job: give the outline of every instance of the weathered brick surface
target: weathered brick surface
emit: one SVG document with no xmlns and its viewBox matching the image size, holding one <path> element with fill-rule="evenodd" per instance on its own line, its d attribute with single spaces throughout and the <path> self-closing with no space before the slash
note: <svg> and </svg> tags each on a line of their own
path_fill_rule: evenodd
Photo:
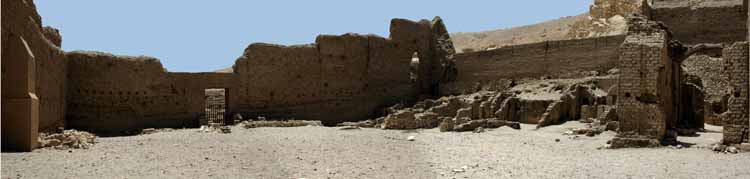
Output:
<svg viewBox="0 0 750 179">
<path fill-rule="evenodd" d="M 733 144 L 742 143 L 744 138 L 747 138 L 748 132 L 748 114 L 750 111 L 748 97 L 749 97 L 748 90 L 750 88 L 748 68 L 748 42 L 738 42 L 729 47 L 724 49 L 723 56 L 726 60 L 725 68 L 729 74 L 729 78 L 731 89 L 730 97 L 728 106 L 728 110 L 723 119 L 724 124 L 724 143 L 729 144 Z"/>
<path fill-rule="evenodd" d="M 743 5 L 743 0 L 654 0 L 651 12 L 651 19 L 665 23 L 674 34 L 674 38 L 688 44 L 707 43 L 730 43 L 744 41 L 747 35 L 746 31 L 748 30 L 746 25 L 738 22 L 745 22 L 747 19 Z"/>
<path fill-rule="evenodd" d="M 519 81 L 526 78 L 536 79 L 547 76 L 554 78 L 576 78 L 590 75 L 591 71 L 605 72 L 617 65 L 618 48 L 624 39 L 623 35 L 593 38 L 542 42 L 504 47 L 492 50 L 457 54 L 455 57 L 456 67 L 459 71 L 456 80 L 441 86 L 441 92 L 448 94 L 474 93 L 478 88 L 501 91 L 507 88 L 511 80 Z"/>
<path fill-rule="evenodd" d="M 673 92 L 677 82 L 674 73 L 678 71 L 669 56 L 669 45 L 670 35 L 665 28 L 655 22 L 636 17 L 630 19 L 628 35 L 621 47 L 619 63 L 620 74 L 617 94 L 618 98 L 617 107 L 618 105 L 617 116 L 621 123 L 618 138 L 613 145 L 621 147 L 630 147 L 633 142 L 626 142 L 630 139 L 642 139 L 658 141 L 664 138 L 668 123 L 674 117 L 674 96 Z"/>
<path fill-rule="evenodd" d="M 726 97 L 728 93 L 727 89 L 729 89 L 729 73 L 725 73 L 725 62 L 724 58 L 711 56 L 703 54 L 699 54 L 697 55 L 693 55 L 682 62 L 682 66 L 685 71 L 685 75 L 694 77 L 699 79 L 685 79 L 690 83 L 694 83 L 700 86 L 705 94 L 704 93 L 703 109 L 702 109 L 705 122 L 714 125 L 722 125 L 722 123 L 719 115 L 725 111 L 726 111 Z"/>
</svg>

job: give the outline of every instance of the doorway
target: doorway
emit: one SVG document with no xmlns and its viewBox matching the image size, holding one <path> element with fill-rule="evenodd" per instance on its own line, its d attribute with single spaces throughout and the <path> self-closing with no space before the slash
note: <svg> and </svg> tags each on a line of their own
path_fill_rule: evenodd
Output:
<svg viewBox="0 0 750 179">
<path fill-rule="evenodd" d="M 218 88 L 212 89 L 205 89 L 205 120 L 209 126 L 218 125 L 220 126 L 227 125 L 227 115 L 226 108 L 227 110 L 226 95 L 226 89 Z"/>
</svg>

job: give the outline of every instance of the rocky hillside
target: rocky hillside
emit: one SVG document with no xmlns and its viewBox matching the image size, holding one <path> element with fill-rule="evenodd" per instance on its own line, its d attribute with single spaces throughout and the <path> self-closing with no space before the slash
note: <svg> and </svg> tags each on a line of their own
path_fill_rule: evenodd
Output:
<svg viewBox="0 0 750 179">
<path fill-rule="evenodd" d="M 594 0 L 594 4 L 590 6 L 590 11 L 581 15 L 565 17 L 536 24 L 506 29 L 502 29 L 480 32 L 456 33 L 451 35 L 457 50 L 461 52 L 492 49 L 510 45 L 525 44 L 545 41 L 550 40 L 562 40 L 594 37 L 623 34 L 626 30 L 626 24 L 624 16 L 629 13 L 640 11 L 642 0 Z"/>
</svg>

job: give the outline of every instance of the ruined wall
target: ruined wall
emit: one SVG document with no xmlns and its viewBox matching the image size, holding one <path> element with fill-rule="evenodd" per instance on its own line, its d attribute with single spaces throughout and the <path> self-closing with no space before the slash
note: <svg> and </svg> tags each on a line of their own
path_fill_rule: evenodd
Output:
<svg viewBox="0 0 750 179">
<path fill-rule="evenodd" d="M 444 39 L 448 35 L 441 20 L 437 18 L 431 22 L 426 20 L 415 22 L 395 18 L 391 24 L 391 39 L 370 35 L 345 34 L 340 36 L 326 35 L 318 36 L 314 44 L 294 46 L 284 46 L 258 43 L 248 46 L 242 56 L 238 58 L 233 68 L 234 73 L 176 73 L 166 72 L 158 60 L 150 57 L 131 57 L 92 52 L 72 52 L 67 55 L 69 66 L 68 118 L 70 127 L 112 132 L 149 127 L 174 127 L 198 125 L 198 119 L 204 111 L 205 89 L 216 88 L 225 88 L 229 114 L 239 113 L 246 117 L 264 116 L 270 118 L 295 118 L 309 120 L 320 120 L 325 124 L 333 125 L 339 122 L 364 120 L 381 114 L 378 109 L 398 103 L 416 101 L 419 94 L 429 94 L 435 84 L 446 80 L 448 75 L 433 77 L 433 74 L 447 74 L 452 67 L 452 44 Z M 411 79 L 410 63 L 415 52 L 420 55 L 419 67 L 416 72 L 420 76 L 415 80 Z"/>
<path fill-rule="evenodd" d="M 2 86 L 2 134 L 3 148 L 25 151 L 33 149 L 36 145 L 36 138 L 39 131 L 51 130 L 64 124 L 63 116 L 65 105 L 64 97 L 65 89 L 65 74 L 66 68 L 63 62 L 63 52 L 59 49 L 62 39 L 54 28 L 43 28 L 41 19 L 32 0 L 25 1 L 3 0 L 2 5 Z"/>
<path fill-rule="evenodd" d="M 265 44 L 254 44 L 248 47 L 242 57 L 238 59 L 234 67 L 240 81 L 237 90 L 229 93 L 232 97 L 229 105 L 232 111 L 251 116 L 264 115 L 321 120 L 327 123 L 362 120 L 378 115 L 378 111 L 374 109 L 401 102 L 415 101 L 418 94 L 429 92 L 434 71 L 440 71 L 433 65 L 440 60 L 432 56 L 437 53 L 431 39 L 433 36 L 431 28 L 444 25 L 431 23 L 427 21 L 415 22 L 395 18 L 391 24 L 391 39 L 368 35 L 347 34 L 340 36 L 322 35 L 317 38 L 315 44 L 289 47 Z M 421 59 L 417 73 L 418 77 L 417 82 L 410 79 L 410 68 L 411 57 L 416 51 Z M 290 88 L 290 84 L 299 85 L 299 88 Z"/>
<path fill-rule="evenodd" d="M 188 119 L 186 110 L 189 104 L 185 88 L 178 88 L 173 80 L 167 77 L 167 73 L 157 59 L 149 57 L 142 57 L 116 56 L 111 54 L 95 52 L 84 52 L 78 51 L 66 53 L 66 59 L 69 67 L 67 99 L 68 103 L 67 116 L 68 127 L 83 129 L 104 129 L 96 132 L 111 132 L 147 126 L 152 127 L 156 124 L 163 124 L 167 126 L 185 126 L 181 123 L 190 123 L 182 120 Z"/>
<path fill-rule="evenodd" d="M 613 142 L 613 147 L 641 146 L 657 146 L 664 137 L 669 124 L 675 118 L 675 96 L 674 91 L 678 91 L 675 87 L 679 80 L 675 79 L 675 74 L 679 68 L 671 59 L 669 47 L 670 35 L 666 28 L 653 21 L 649 21 L 641 17 L 632 17 L 629 22 L 629 31 L 627 37 L 621 47 L 620 57 L 618 66 L 620 72 L 617 95 L 617 115 L 620 122 L 620 129 L 617 136 Z"/>
<path fill-rule="evenodd" d="M 720 114 L 724 113 L 727 109 L 727 102 L 729 94 L 729 76 L 725 69 L 725 61 L 721 56 L 715 57 L 703 54 L 693 55 L 682 62 L 682 66 L 686 75 L 688 76 L 686 80 L 697 84 L 705 95 L 704 98 L 703 109 L 704 119 L 706 123 L 714 125 L 722 125 Z M 697 78 L 692 79 L 693 76 Z"/>
<path fill-rule="evenodd" d="M 741 41 L 746 41 L 748 28 L 746 24 L 736 22 L 746 22 L 748 17 L 746 9 L 743 5 L 744 0 L 654 0 L 650 12 L 652 20 L 663 22 L 672 31 L 674 38 L 688 44 L 707 43 L 730 43 Z"/>
<path fill-rule="evenodd" d="M 455 81 L 443 86 L 442 92 L 449 94 L 472 92 L 480 88 L 494 90 L 501 90 L 506 88 L 510 80 L 518 80 L 526 78 L 538 78 L 548 76 L 554 78 L 571 78 L 589 75 L 591 71 L 605 72 L 616 66 L 618 57 L 618 49 L 626 36 L 610 36 L 604 37 L 575 40 L 554 41 L 514 46 L 510 46 L 492 50 L 469 53 L 457 54 L 455 58 L 456 66 L 459 71 Z"/>
<path fill-rule="evenodd" d="M 731 95 L 729 99 L 729 108 L 727 112 L 724 116 L 724 137 L 723 142 L 726 144 L 736 144 L 744 142 L 747 142 L 748 130 L 748 121 L 750 110 L 750 106 L 748 98 L 750 94 L 748 90 L 750 88 L 748 66 L 748 42 L 739 42 L 732 45 L 724 50 L 724 57 L 726 61 L 725 67 L 728 69 L 731 91 Z"/>
</svg>

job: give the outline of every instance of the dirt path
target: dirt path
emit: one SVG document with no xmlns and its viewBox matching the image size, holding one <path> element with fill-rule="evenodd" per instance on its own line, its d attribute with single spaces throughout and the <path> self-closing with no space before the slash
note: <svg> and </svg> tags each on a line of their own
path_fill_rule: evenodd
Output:
<svg viewBox="0 0 750 179">
<path fill-rule="evenodd" d="M 248 129 L 234 127 L 231 134 L 199 133 L 197 129 L 189 129 L 127 137 L 100 138 L 98 143 L 90 150 L 38 150 L 31 153 L 2 153 L 2 178 L 351 178 L 750 178 L 750 153 L 734 154 L 724 154 L 714 153 L 705 147 L 721 139 L 721 133 L 701 133 L 700 137 L 680 138 L 680 140 L 697 144 L 691 148 L 677 149 L 667 147 L 655 149 L 639 149 L 599 150 L 615 133 L 608 132 L 596 137 L 575 137 L 562 135 L 566 128 L 581 127 L 581 123 L 571 122 L 563 125 L 534 130 L 532 125 L 524 125 L 521 131 L 505 128 L 491 130 L 484 133 L 442 133 L 436 130 L 398 131 L 373 129 L 345 130 L 323 127 L 267 128 Z M 408 136 L 415 136 L 415 141 L 406 140 Z"/>
</svg>

